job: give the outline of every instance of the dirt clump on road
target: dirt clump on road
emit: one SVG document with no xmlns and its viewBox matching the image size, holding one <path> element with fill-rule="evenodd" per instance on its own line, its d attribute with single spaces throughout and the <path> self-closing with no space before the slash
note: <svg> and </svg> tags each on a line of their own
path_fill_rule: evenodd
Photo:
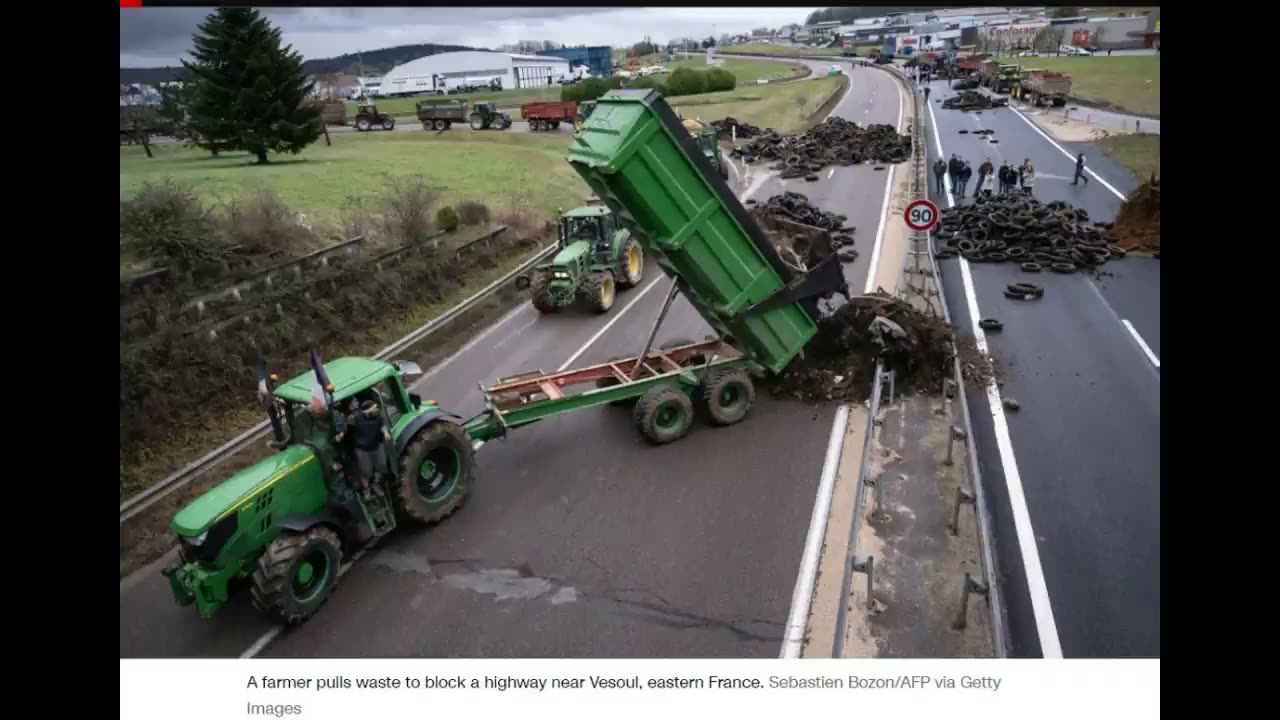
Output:
<svg viewBox="0 0 1280 720">
<path fill-rule="evenodd" d="M 1160 178 L 1153 176 L 1128 197 L 1118 213 L 1111 231 L 1115 239 L 1115 244 L 1127 250 L 1160 250 Z"/>
<path fill-rule="evenodd" d="M 726 117 L 721 120 L 713 120 L 708 124 L 716 130 L 720 139 L 749 138 L 765 134 L 767 130 L 745 122 L 741 122 L 732 117 Z"/>
<path fill-rule="evenodd" d="M 981 350 L 977 346 L 975 337 L 969 333 L 956 337 L 955 346 L 962 377 L 967 382 L 972 383 L 979 388 L 986 388 L 993 382 L 999 384 L 1004 382 L 1004 368 L 996 359 Z"/>
<path fill-rule="evenodd" d="M 954 358 L 952 350 L 954 332 L 940 317 L 921 311 L 905 301 L 884 293 L 856 297 L 819 321 L 817 334 L 804 349 L 803 356 L 792 362 L 782 373 L 767 380 L 765 386 L 771 393 L 810 401 L 833 400 L 864 400 L 869 393 L 877 359 L 883 360 L 885 371 L 894 371 L 897 391 L 907 393 L 915 392 L 932 393 L 941 391 L 944 379 L 950 375 Z"/>
</svg>

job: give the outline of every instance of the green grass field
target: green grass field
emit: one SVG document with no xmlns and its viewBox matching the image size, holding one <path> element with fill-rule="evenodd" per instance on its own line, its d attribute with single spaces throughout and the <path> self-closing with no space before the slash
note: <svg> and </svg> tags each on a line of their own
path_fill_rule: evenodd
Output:
<svg viewBox="0 0 1280 720">
<path fill-rule="evenodd" d="M 768 43 L 746 43 L 739 45 L 731 45 L 717 48 L 717 52 L 732 53 L 744 53 L 763 54 L 777 56 L 839 56 L 842 52 L 841 48 L 800 48 L 787 45 Z"/>
<path fill-rule="evenodd" d="M 1072 95 L 1120 111 L 1126 111 L 1158 117 L 1160 113 L 1160 55 L 1110 57 L 1100 55 L 1093 57 L 1062 57 L 1046 56 L 1015 59 L 1025 68 L 1040 68 L 1072 74 Z"/>
<path fill-rule="evenodd" d="M 375 199 L 385 190 L 387 177 L 422 175 L 428 183 L 440 189 L 442 202 L 450 204 L 465 200 L 481 201 L 496 209 L 517 195 L 524 196 L 535 211 L 550 216 L 561 206 L 579 203 L 588 188 L 563 158 L 569 134 L 447 132 L 442 134 L 410 133 L 333 134 L 331 148 L 319 141 L 297 156 L 273 156 L 270 166 L 253 166 L 249 155 L 240 152 L 213 158 L 206 153 L 170 145 L 153 147 L 157 157 L 148 160 L 140 148 L 125 145 L 120 151 L 120 199 L 133 196 L 144 183 L 168 177 L 189 185 L 205 202 L 220 203 L 243 197 L 261 186 L 273 188 L 290 209 L 321 223 L 338 223 L 348 197 Z"/>
<path fill-rule="evenodd" d="M 771 61 L 732 60 L 726 59 L 719 67 L 735 75 L 739 86 L 756 84 L 758 80 L 774 80 L 795 77 L 803 74 L 803 65 Z M 717 66 L 707 66 L 704 57 L 665 63 L 665 67 L 673 71 L 685 67 L 701 71 Z"/>
<path fill-rule="evenodd" d="M 1118 163 L 1131 170 L 1140 181 L 1146 180 L 1152 173 L 1160 175 L 1160 135 L 1118 135 L 1104 138 L 1093 143 L 1099 150 Z"/>
<path fill-rule="evenodd" d="M 722 119 L 727 116 L 762 127 L 770 127 L 783 132 L 799 129 L 810 115 L 838 89 L 840 78 L 834 77 L 769 86 L 750 86 L 727 92 L 672 98 L 669 103 L 685 118 L 707 121 Z"/>
</svg>

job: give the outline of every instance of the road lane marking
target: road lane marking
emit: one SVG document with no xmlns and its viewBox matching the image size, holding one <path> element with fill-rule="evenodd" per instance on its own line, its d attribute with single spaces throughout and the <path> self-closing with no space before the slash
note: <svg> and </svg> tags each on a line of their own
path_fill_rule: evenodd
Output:
<svg viewBox="0 0 1280 720">
<path fill-rule="evenodd" d="M 1038 134 L 1056 148 L 1072 162 L 1076 162 L 1076 156 L 1074 156 L 1045 133 L 1020 111 L 1014 108 L 1008 107 L 1013 112 L 1034 130 Z M 1123 201 L 1127 198 L 1114 187 L 1108 183 L 1091 169 L 1086 166 L 1085 171 L 1121 200 Z"/>
<path fill-rule="evenodd" d="M 817 589 L 816 576 L 833 495 L 835 475 L 839 464 L 849 417 L 848 404 L 842 404 L 837 410 L 832 426 L 822 472 L 795 586 L 779 658 L 799 658 L 803 650 L 804 639 L 814 595 Z M 868 283 L 874 282 L 888 203 L 888 198 L 894 168 L 890 167 L 876 243 L 868 269 Z M 899 96 L 897 127 L 901 127 L 904 99 L 901 86 L 895 81 Z M 847 598 L 841 598 L 841 602 L 847 602 Z"/>
<path fill-rule="evenodd" d="M 1063 657 L 1051 603 L 1036 543 L 1036 538 L 1018 468 L 999 389 L 993 379 L 985 388 L 1004 477 L 1010 501 L 1019 548 L 1025 574 L 1042 655 L 1045 659 L 1059 659 Z M 959 257 L 959 262 L 966 301 L 976 345 L 985 354 L 988 350 L 985 333 L 979 324 L 981 316 L 969 264 L 965 258 Z M 929 106 L 930 122 L 939 158 L 945 158 L 933 108 Z M 949 208 L 955 205 L 949 177 L 944 176 L 945 197 Z"/>
<path fill-rule="evenodd" d="M 525 301 L 513 309 L 458 350 L 440 362 L 435 364 L 430 370 L 426 371 L 422 377 L 409 386 L 409 390 L 416 390 L 425 383 L 432 376 L 494 332 L 524 310 L 532 307 L 529 302 Z"/>
<path fill-rule="evenodd" d="M 830 179 L 834 174 L 835 170 L 834 166 L 829 170 L 827 178 Z"/>
<path fill-rule="evenodd" d="M 570 365 L 608 330 L 629 310 L 653 288 L 662 279 L 666 277 L 665 272 L 651 281 L 641 292 L 631 299 L 629 303 L 618 312 L 583 345 L 575 352 L 558 368 L 557 372 L 565 370 Z"/>
<path fill-rule="evenodd" d="M 240 655 L 240 659 L 246 659 L 253 658 L 281 633 L 284 629 L 282 625 L 276 625 L 262 635 L 247 649 Z"/>
<path fill-rule="evenodd" d="M 1122 319 L 1122 323 L 1128 331 L 1139 345 L 1153 366 L 1158 369 L 1160 368 L 1160 362 L 1158 358 L 1128 319 Z"/>
<path fill-rule="evenodd" d="M 881 211 L 872 253 L 869 265 L 867 280 L 864 286 L 864 293 L 872 293 L 875 289 L 875 277 L 881 251 L 884 232 L 887 222 L 889 204 L 893 180 L 897 165 L 891 165 L 887 174 L 885 188 L 883 195 Z M 903 93 L 899 93 L 898 113 L 895 127 L 901 130 L 903 114 Z"/>
</svg>

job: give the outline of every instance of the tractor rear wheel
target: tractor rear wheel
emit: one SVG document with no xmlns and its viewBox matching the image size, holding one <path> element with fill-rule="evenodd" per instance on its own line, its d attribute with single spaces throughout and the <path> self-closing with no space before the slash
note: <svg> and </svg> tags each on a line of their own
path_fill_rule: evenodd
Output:
<svg viewBox="0 0 1280 720">
<path fill-rule="evenodd" d="M 620 265 L 618 277 L 618 285 L 623 289 L 629 289 L 639 284 L 642 279 L 644 262 L 643 250 L 636 237 L 629 237 L 622 247 L 620 255 Z"/>
<path fill-rule="evenodd" d="M 554 297 L 548 288 L 549 280 L 548 274 L 544 272 L 535 272 L 530 284 L 532 305 L 540 312 L 545 314 L 554 312 L 558 309 L 558 305 Z"/>
<path fill-rule="evenodd" d="M 455 423 L 437 420 L 419 430 L 402 455 L 395 490 L 396 506 L 404 516 L 420 524 L 431 525 L 443 521 L 465 503 L 474 483 L 474 450 L 464 430 Z"/>
<path fill-rule="evenodd" d="M 261 611 L 287 624 L 300 623 L 315 613 L 328 598 L 337 581 L 342 554 L 340 542 L 333 530 L 323 526 L 315 526 L 302 533 L 285 533 L 273 540 L 258 559 L 256 568 L 252 575 L 251 593 L 254 605 Z"/>
<path fill-rule="evenodd" d="M 368 131 L 371 126 L 370 121 L 366 118 L 359 118 L 356 122 L 356 129 L 361 132 Z"/>
<path fill-rule="evenodd" d="M 700 401 L 712 423 L 721 426 L 732 425 L 744 419 L 754 400 L 754 386 L 750 377 L 745 371 L 738 369 L 719 369 L 711 372 L 703 379 L 700 390 Z"/>
<path fill-rule="evenodd" d="M 616 293 L 614 278 L 611 272 L 595 272 L 588 277 L 586 285 L 586 294 L 593 310 L 598 313 L 604 313 L 609 311 L 614 303 Z"/>
<path fill-rule="evenodd" d="M 389 117 L 383 121 L 382 126 L 382 130 L 390 131 L 394 129 L 395 123 L 394 118 Z"/>
<path fill-rule="evenodd" d="M 665 444 L 679 439 L 687 433 L 692 425 L 693 413 L 693 405 L 687 394 L 681 390 L 667 385 L 661 385 L 645 392 L 637 402 L 633 411 L 633 418 L 638 430 L 645 439 L 654 444 Z"/>
</svg>

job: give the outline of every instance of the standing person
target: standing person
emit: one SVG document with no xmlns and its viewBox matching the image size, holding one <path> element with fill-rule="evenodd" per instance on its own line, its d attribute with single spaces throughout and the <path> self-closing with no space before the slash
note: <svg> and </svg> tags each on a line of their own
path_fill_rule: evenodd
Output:
<svg viewBox="0 0 1280 720">
<path fill-rule="evenodd" d="M 1085 157 L 1083 153 L 1079 153 L 1077 158 L 1074 178 L 1072 184 L 1077 185 L 1082 178 L 1085 182 L 1087 186 L 1089 182 L 1089 178 L 1085 172 Z"/>
<path fill-rule="evenodd" d="M 947 170 L 947 163 L 940 158 L 933 164 L 933 170 L 936 181 L 936 193 L 940 197 L 945 196 L 945 190 L 944 177 Z"/>
<path fill-rule="evenodd" d="M 1007 193 L 1010 184 L 1009 179 L 1010 168 L 1007 161 L 1002 161 L 1002 164 L 998 170 L 998 193 L 1002 195 Z"/>
<path fill-rule="evenodd" d="M 960 196 L 961 198 L 965 197 L 967 186 L 973 172 L 968 162 L 964 161 L 959 175 L 960 185 Z"/>
<path fill-rule="evenodd" d="M 981 191 L 986 180 L 992 176 L 994 172 L 994 167 L 989 157 L 987 157 L 979 168 L 977 185 L 975 188 L 975 195 Z M 990 186 L 988 183 L 988 190 Z"/>
<path fill-rule="evenodd" d="M 382 494 L 380 485 L 375 481 L 380 474 L 389 474 L 390 470 L 383 442 L 391 438 L 379 405 L 374 400 L 365 400 L 349 419 L 360 485 L 367 494 L 371 489 L 374 494 Z"/>
<path fill-rule="evenodd" d="M 1023 165 L 1019 171 L 1019 175 L 1023 192 L 1028 196 L 1032 195 L 1035 182 L 1035 171 L 1029 159 L 1025 159 Z"/>
<path fill-rule="evenodd" d="M 926 85 L 923 90 L 925 102 L 928 103 L 931 91 L 930 87 Z"/>
<path fill-rule="evenodd" d="M 958 187 L 959 176 L 959 172 L 962 166 L 957 154 L 953 153 L 948 163 L 948 172 L 951 185 L 954 189 Z"/>
</svg>

